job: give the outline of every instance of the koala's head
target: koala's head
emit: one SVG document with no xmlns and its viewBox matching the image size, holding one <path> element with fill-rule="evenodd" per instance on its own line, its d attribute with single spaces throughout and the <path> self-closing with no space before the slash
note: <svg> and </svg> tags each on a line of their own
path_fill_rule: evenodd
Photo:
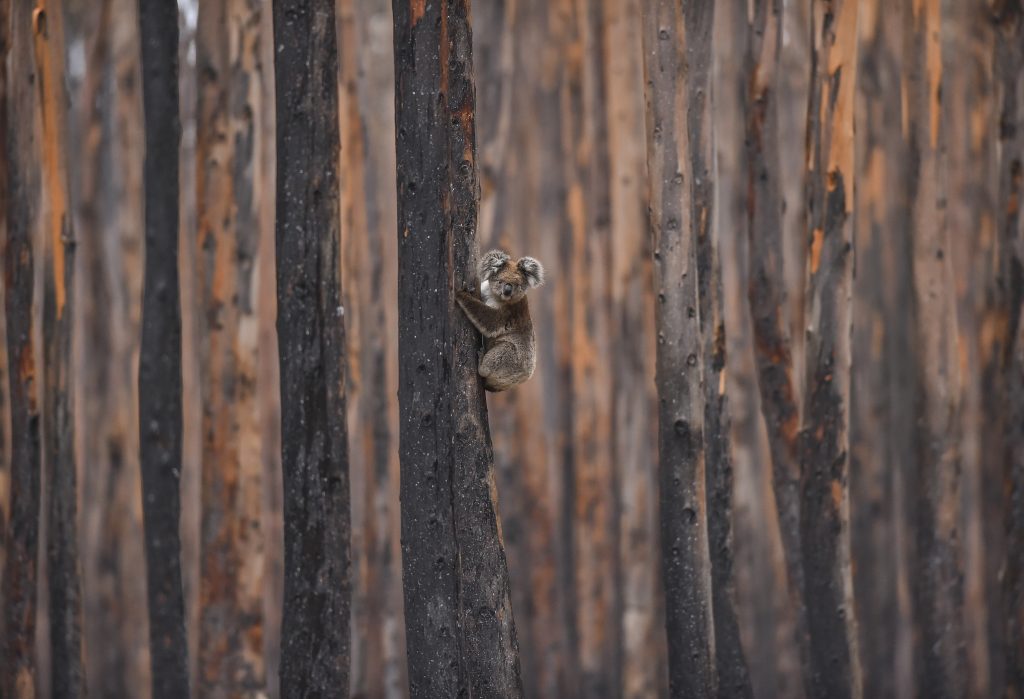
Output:
<svg viewBox="0 0 1024 699">
<path fill-rule="evenodd" d="M 500 250 L 492 250 L 482 257 L 479 264 L 479 275 L 481 280 L 489 284 L 491 297 L 498 302 L 508 304 L 520 302 L 530 288 L 539 287 L 544 281 L 544 271 L 540 262 L 531 257 L 523 257 L 514 262 L 508 254 Z"/>
</svg>

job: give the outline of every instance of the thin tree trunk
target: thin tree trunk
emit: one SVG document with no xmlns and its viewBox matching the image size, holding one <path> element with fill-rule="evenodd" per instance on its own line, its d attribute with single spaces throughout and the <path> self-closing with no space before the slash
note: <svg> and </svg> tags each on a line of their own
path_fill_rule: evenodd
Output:
<svg viewBox="0 0 1024 699">
<path fill-rule="evenodd" d="M 259 74 L 261 32 L 259 8 L 248 2 L 200 2 L 196 38 L 196 72 L 199 78 L 196 148 L 198 238 L 196 242 L 200 340 L 200 390 L 202 397 L 202 496 L 200 572 L 199 690 L 207 696 L 226 696 L 261 691 L 265 685 L 262 640 L 263 579 L 262 491 L 257 367 L 259 360 L 257 324 L 260 311 L 257 270 L 261 251 L 259 209 L 265 195 L 256 176 L 262 151 L 264 101 Z"/>
<path fill-rule="evenodd" d="M 40 183 L 37 156 L 37 135 L 32 52 L 32 0 L 16 0 L 11 3 L 10 20 L 0 31 L 10 33 L 10 45 L 3 41 L 3 55 L 9 71 L 6 124 L 18 127 L 0 129 L 6 136 L 7 197 L 6 202 L 7 232 L 4 260 L 6 309 L 12 433 L 12 452 L 10 494 L 10 522 L 6 543 L 7 550 L 3 583 L 4 622 L 1 681 L 2 695 L 11 699 L 28 699 L 36 695 L 35 643 L 37 566 L 40 504 L 40 414 L 38 405 L 36 355 L 33 321 L 34 261 L 33 242 L 38 219 Z"/>
<path fill-rule="evenodd" d="M 43 300 L 44 374 L 43 429 L 47 467 L 48 566 L 50 603 L 49 607 L 53 697 L 75 697 L 84 695 L 85 685 L 81 637 L 82 617 L 77 517 L 77 480 L 75 455 L 72 368 L 72 324 L 74 315 L 73 288 L 76 243 L 70 208 L 67 150 L 67 110 L 64 62 L 65 51 L 62 4 L 57 2 L 48 7 L 45 1 L 39 1 L 34 14 L 35 58 L 40 74 L 36 82 L 42 118 L 42 164 L 48 197 L 48 233 L 44 247 Z"/>
<path fill-rule="evenodd" d="M 494 486 L 493 459 L 482 383 L 475 368 L 479 336 L 454 302 L 454 291 L 474 284 L 478 188 L 475 134 L 475 108 L 469 4 L 459 0 L 434 5 L 398 0 L 393 1 L 395 49 L 399 248 L 399 343 L 403 572 L 411 696 L 448 696 L 464 691 L 476 696 L 522 696 L 519 653 L 511 607 L 508 575 Z"/>
<path fill-rule="evenodd" d="M 806 328 L 806 377 L 800 455 L 801 488 L 800 536 L 804 573 L 804 595 L 810 641 L 810 695 L 817 697 L 859 697 L 863 693 L 854 615 L 849 526 L 849 437 L 855 175 L 854 127 L 859 1 L 845 0 L 830 3 L 815 1 L 812 6 L 812 78 L 808 114 L 808 198 L 810 251 L 807 259 Z"/>
<path fill-rule="evenodd" d="M 774 494 L 786 562 L 788 591 L 796 622 L 796 647 L 800 657 L 805 692 L 809 691 L 810 655 L 804 594 L 804 577 L 800 541 L 800 515 L 798 434 L 800 415 L 789 328 L 784 310 L 786 296 L 783 227 L 782 165 L 780 151 L 780 110 L 784 96 L 781 83 L 782 10 L 780 0 L 758 0 L 747 29 L 747 51 L 743 74 L 748 90 L 744 97 L 747 152 L 747 206 L 749 246 L 749 266 L 748 297 L 752 319 L 761 407 L 767 428 Z"/>
<path fill-rule="evenodd" d="M 905 122 L 911 166 L 908 175 L 912 247 L 914 336 L 917 352 L 915 397 L 918 419 L 915 434 L 916 468 L 908 487 L 914 542 L 912 564 L 914 615 L 918 642 L 915 654 L 916 691 L 932 697 L 957 697 L 965 695 L 965 654 L 962 631 L 962 571 L 957 533 L 959 470 L 955 439 L 958 407 L 958 353 L 956 333 L 956 313 L 950 250 L 946 228 L 944 167 L 940 148 L 944 138 L 941 111 L 942 65 L 940 33 L 941 12 L 939 0 L 903 4 Z"/>
<path fill-rule="evenodd" d="M 650 210 L 655 261 L 656 319 L 658 334 L 656 382 L 658 388 L 662 559 L 669 652 L 669 690 L 672 697 L 712 695 L 717 692 L 710 561 L 707 524 L 704 440 L 703 344 L 698 309 L 698 244 L 694 210 L 708 205 L 695 184 L 702 166 L 705 143 L 690 140 L 701 135 L 697 127 L 697 91 L 705 88 L 690 70 L 679 70 L 679 65 L 710 60 L 710 22 L 700 22 L 703 13 L 711 13 L 711 3 L 691 3 L 684 14 L 682 5 L 671 0 L 646 0 L 644 8 L 644 42 Z M 706 27 L 707 36 L 700 37 L 693 33 L 697 26 Z"/>
<path fill-rule="evenodd" d="M 7 295 L 5 283 L 0 283 L 0 605 L 3 605 L 3 581 L 5 568 L 9 497 L 11 470 L 11 455 L 9 450 L 8 427 L 10 423 L 10 404 L 9 391 L 12 365 L 8 362 L 7 341 L 7 324 L 5 299 Z M 7 60 L 9 41 L 10 0 L 0 0 L 0 213 L 7 212 L 8 193 L 7 182 L 7 125 L 8 91 Z M 0 249 L 6 250 L 7 230 L 7 214 L 3 213 L 0 217 Z M 0 263 L 0 278 L 6 280 L 6 263 Z M 0 669 L 3 668 L 3 646 L 0 644 Z M 4 615 L 0 613 L 0 634 L 4 628 Z"/>
<path fill-rule="evenodd" d="M 280 680 L 282 698 L 337 692 L 347 697 L 349 684 L 350 544 L 349 486 L 345 390 L 346 372 L 344 308 L 341 304 L 338 157 L 337 43 L 334 0 L 274 0 L 274 14 L 277 151 L 276 241 L 284 499 L 285 573 Z"/>
<path fill-rule="evenodd" d="M 179 182 L 178 17 L 176 4 L 161 0 L 139 0 L 146 154 L 144 168 L 145 208 L 145 262 L 141 349 L 139 363 L 139 425 L 150 630 L 153 699 L 188 697 L 189 690 L 181 564 L 179 483 L 182 461 L 181 317 L 180 312 L 178 262 Z"/>
<path fill-rule="evenodd" d="M 1005 572 L 1003 587 L 1005 610 L 1005 649 L 991 648 L 992 653 L 1004 652 L 1007 697 L 1024 697 L 1024 221 L 1020 209 L 1024 194 L 1024 83 L 1024 5 L 1018 0 L 996 0 L 992 5 L 995 35 L 994 72 L 997 85 L 999 190 L 996 208 L 999 292 L 996 303 L 1001 314 L 998 334 L 990 350 L 992 363 L 1001 368 L 1007 398 L 1004 410 L 1002 443 L 1003 473 L 987 476 L 1006 484 L 1006 553 L 1002 568 Z"/>
</svg>

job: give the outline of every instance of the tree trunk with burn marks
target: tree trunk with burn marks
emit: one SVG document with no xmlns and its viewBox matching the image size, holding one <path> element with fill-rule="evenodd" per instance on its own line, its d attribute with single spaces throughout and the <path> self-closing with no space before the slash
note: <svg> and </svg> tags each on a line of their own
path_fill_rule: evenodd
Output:
<svg viewBox="0 0 1024 699">
<path fill-rule="evenodd" d="M 716 693 L 715 636 L 712 615 L 712 589 L 705 488 L 703 346 L 698 308 L 698 242 L 693 223 L 699 173 L 705 143 L 690 141 L 694 134 L 697 89 L 704 89 L 691 70 L 679 70 L 695 37 L 692 33 L 703 13 L 711 13 L 711 3 L 695 3 L 684 13 L 680 4 L 669 0 L 646 0 L 644 7 L 644 41 L 649 191 L 655 265 L 657 344 L 656 380 L 659 398 L 659 438 L 662 558 L 669 654 L 669 691 L 672 697 L 707 696 Z"/>
<path fill-rule="evenodd" d="M 341 304 L 338 101 L 335 8 L 334 0 L 274 0 L 274 24 L 277 145 L 276 248 L 284 506 L 285 573 L 280 682 L 282 698 L 334 692 L 348 693 L 350 658 L 350 523 L 345 381 L 347 370 L 345 351 L 344 308 Z"/>
<path fill-rule="evenodd" d="M 743 105 L 746 128 L 747 225 L 749 244 L 749 277 L 747 294 L 752 320 L 754 347 L 762 412 L 767 431 L 775 502 L 785 557 L 789 597 L 796 620 L 795 641 L 801 664 L 805 692 L 809 691 L 810 653 L 804 593 L 804 575 L 800 539 L 800 469 L 798 449 L 799 409 L 798 385 L 795 380 L 790 330 L 784 311 L 786 292 L 784 269 L 783 202 L 780 139 L 782 97 L 781 50 L 783 33 L 782 0 L 757 0 L 748 24 L 743 77 L 746 88 Z"/>
<path fill-rule="evenodd" d="M 800 502 L 800 536 L 804 575 L 804 596 L 810 642 L 810 695 L 816 697 L 859 697 L 863 693 L 854 614 L 849 525 L 849 436 L 855 176 L 854 127 L 859 1 L 841 0 L 834 2 L 815 1 L 812 6 L 812 76 L 808 114 L 808 175 L 809 251 L 807 266 L 804 417 L 800 440 L 801 497 Z"/>
<path fill-rule="evenodd" d="M 990 648 L 991 653 L 1004 655 L 1007 697 L 1024 697 L 1024 218 L 1020 212 L 1024 199 L 1024 86 L 1020 77 L 1024 74 L 1024 5 L 1018 0 L 996 0 L 992 4 L 995 38 L 994 62 L 998 123 L 998 199 L 996 204 L 997 292 L 995 299 L 998 327 L 990 349 L 990 361 L 1001 375 L 1005 394 L 1001 441 L 1002 474 L 992 473 L 987 476 L 1010 490 L 1005 495 L 1006 554 L 1003 563 L 1003 603 L 1005 607 L 1004 648 Z"/>
<path fill-rule="evenodd" d="M 260 10 L 245 0 L 200 2 L 196 38 L 198 97 L 196 136 L 197 269 L 202 437 L 199 658 L 198 689 L 206 696 L 231 696 L 263 690 L 266 683 L 263 655 L 263 534 L 261 525 L 263 476 L 257 394 L 259 288 L 257 272 L 260 256 L 261 220 L 259 214 L 265 192 L 257 175 L 263 147 L 265 97 L 259 72 L 261 40 Z"/>
<path fill-rule="evenodd" d="M 511 607 L 507 567 L 498 515 L 492 453 L 483 386 L 477 371 L 478 334 L 454 302 L 454 291 L 475 285 L 478 186 L 474 119 L 475 108 L 469 4 L 463 0 L 426 4 L 421 0 L 393 1 L 396 92 L 399 272 L 399 377 L 403 568 L 410 688 L 412 697 L 451 696 L 466 691 L 475 696 L 522 696 L 519 653 Z"/>
<path fill-rule="evenodd" d="M 42 423 L 46 466 L 49 608 L 53 697 L 84 697 L 85 681 L 83 670 L 81 580 L 78 552 L 77 501 L 77 481 L 75 451 L 72 362 L 72 324 L 75 311 L 73 287 L 76 243 L 72 222 L 67 152 L 68 110 L 64 69 L 65 51 L 62 3 L 38 2 L 34 16 L 35 59 L 40 74 L 36 82 L 42 120 L 42 166 L 48 198 L 48 217 L 44 248 L 43 299 L 44 390 Z"/>
<path fill-rule="evenodd" d="M 916 1 L 903 3 L 903 92 L 906 96 L 905 130 L 910 164 L 908 173 L 913 291 L 913 336 L 916 347 L 914 399 L 918 418 L 914 436 L 916 471 L 908 481 L 908 508 L 913 535 L 911 570 L 916 643 L 915 654 L 916 691 L 932 697 L 957 697 L 965 695 L 965 654 L 962 629 L 962 571 L 957 530 L 959 524 L 957 430 L 959 369 L 953 277 L 946 223 L 945 180 L 942 144 L 944 138 L 941 105 L 942 71 L 939 0 Z"/>
<path fill-rule="evenodd" d="M 142 54 L 143 100 L 145 131 L 145 263 L 141 346 L 138 372 L 140 444 L 151 654 L 153 699 L 189 696 L 189 688 L 181 565 L 179 484 L 182 462 L 181 326 L 178 265 L 179 179 L 178 175 L 180 132 L 178 105 L 178 18 L 176 5 L 165 0 L 139 0 Z"/>
<path fill-rule="evenodd" d="M 10 23 L 0 27 L 2 56 L 8 68 L 5 120 L 0 131 L 5 137 L 6 175 L 6 239 L 4 249 L 4 282 L 12 437 L 9 503 L 10 507 L 2 597 L 4 608 L 2 647 L 0 651 L 0 694 L 11 699 L 30 699 L 36 695 L 35 651 L 37 560 L 39 530 L 41 445 L 33 316 L 34 266 L 33 246 L 39 213 L 40 182 L 37 149 L 38 138 L 34 82 L 37 78 L 32 57 L 32 0 L 13 0 L 8 4 Z M 0 19 L 8 16 L 7 11 L 0 11 Z"/>
</svg>

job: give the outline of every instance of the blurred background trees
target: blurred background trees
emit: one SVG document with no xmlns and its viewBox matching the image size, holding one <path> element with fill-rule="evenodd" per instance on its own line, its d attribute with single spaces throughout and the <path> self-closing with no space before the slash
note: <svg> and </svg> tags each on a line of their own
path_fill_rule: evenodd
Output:
<svg viewBox="0 0 1024 699">
<path fill-rule="evenodd" d="M 5 313 L 0 317 L 1 696 L 152 697 L 153 672 L 163 676 L 150 613 L 171 607 L 146 582 L 147 550 L 180 538 L 181 635 L 169 645 L 197 696 L 278 696 L 286 590 L 312 595 L 321 577 L 285 565 L 286 542 L 306 564 L 334 554 L 350 594 L 328 583 L 325 611 L 300 611 L 346 657 L 352 697 L 404 697 L 426 666 L 422 632 L 406 636 L 405 618 L 424 619 L 406 572 L 442 568 L 456 581 L 455 557 L 438 564 L 428 546 L 452 543 L 404 533 L 401 506 L 437 509 L 431 484 L 413 481 L 401 429 L 457 432 L 411 411 L 401 367 L 432 391 L 461 385 L 418 354 L 432 342 L 414 331 L 408 309 L 425 308 L 433 288 L 462 273 L 472 230 L 410 246 L 400 220 L 466 225 L 474 214 L 478 251 L 500 246 L 538 257 L 550 282 L 530 295 L 540 357 L 535 378 L 511 392 L 486 396 L 498 513 L 473 554 L 507 570 L 508 592 L 430 624 L 504 634 L 487 663 L 514 676 L 515 653 L 524 697 L 669 696 L 670 669 L 696 661 L 721 696 L 1021 696 L 1024 693 L 1024 9 L 1020 0 L 483 0 L 440 4 L 462 24 L 416 28 L 427 6 L 402 0 L 333 0 L 334 35 L 301 31 L 289 51 L 306 51 L 332 86 L 279 125 L 275 98 L 310 79 L 301 54 L 279 56 L 270 0 L 191 0 L 178 3 L 177 84 L 167 71 L 155 86 L 179 102 L 180 138 L 154 192 L 180 204 L 157 221 L 164 252 L 146 260 L 144 62 L 137 0 L 0 0 L 0 203 Z M 145 487 L 139 446 L 155 434 L 139 407 L 171 396 L 157 380 L 138 382 L 145 356 L 175 362 L 163 340 L 143 350 L 143 285 L 172 270 L 177 246 L 180 292 L 168 279 L 152 291 L 180 302 L 181 460 L 155 457 L 165 484 Z M 329 144 L 305 154 L 327 174 L 335 118 L 340 149 L 333 187 L 316 188 L 321 268 L 281 267 L 275 230 L 281 133 Z M 491 500 L 486 482 L 445 473 L 452 532 Z M 670 655 L 681 628 L 665 621 L 704 605 L 698 658 Z M 284 523 L 307 493 L 324 499 L 324 537 Z M 315 473 L 288 460 L 330 433 L 334 468 Z M 474 156 L 431 149 L 414 109 L 437 109 L 436 137 Z M 687 555 L 705 589 L 678 596 L 678 569 L 662 563 Z M 306 330 L 334 360 L 300 370 Z M 163 512 L 173 531 L 147 544 L 143 513 Z M 278 325 L 279 300 L 317 313 Z M 475 110 L 463 92 L 433 93 L 475 74 Z M 351 555 L 332 528 L 349 502 Z M 305 287 L 340 278 L 339 304 Z M 336 597 L 351 597 L 346 652 Z M 435 458 L 420 451 L 415 472 L 428 476 Z M 428 180 L 429 164 L 445 163 L 444 179 Z M 663 400 L 690 400 L 685 418 Z"/>
</svg>

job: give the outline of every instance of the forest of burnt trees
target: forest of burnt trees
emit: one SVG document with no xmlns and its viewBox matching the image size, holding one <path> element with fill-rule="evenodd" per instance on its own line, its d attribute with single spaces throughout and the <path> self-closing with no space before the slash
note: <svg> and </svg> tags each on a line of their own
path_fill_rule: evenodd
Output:
<svg viewBox="0 0 1024 699">
<path fill-rule="evenodd" d="M 1024 697 L 1024 79 L 1024 2 L 1000 0 L 0 0 L 0 699 L 247 697 L 524 697 L 580 699 L 663 697 Z M 476 285 L 476 259 L 495 246 L 542 261 L 548 281 L 529 295 L 539 358 L 533 378 L 505 393 L 486 393 L 477 373 L 479 335 L 454 302 L 455 291 Z"/>
</svg>

